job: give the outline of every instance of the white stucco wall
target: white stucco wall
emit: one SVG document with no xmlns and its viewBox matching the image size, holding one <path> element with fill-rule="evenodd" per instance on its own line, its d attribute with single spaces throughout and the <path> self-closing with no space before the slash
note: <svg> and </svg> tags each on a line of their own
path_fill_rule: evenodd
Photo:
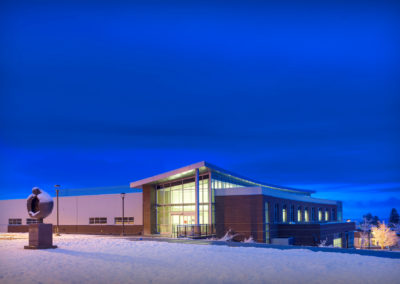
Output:
<svg viewBox="0 0 400 284">
<path fill-rule="evenodd" d="M 60 205 L 59 216 L 60 225 L 89 225 L 89 217 L 107 217 L 107 225 L 114 225 L 114 217 L 122 217 L 122 202 L 120 194 L 106 194 L 102 195 L 80 196 L 60 197 L 59 200 Z M 22 225 L 26 225 L 26 219 L 29 218 L 26 207 L 26 199 L 18 199 L 14 200 L 0 200 L 0 232 L 7 232 L 8 219 L 13 218 L 22 218 Z M 127 193 L 125 199 L 125 217 L 134 217 L 134 225 L 143 225 L 142 206 L 142 192 L 138 193 Z M 52 214 L 43 221 L 56 225 L 56 214 L 57 210 L 55 197 L 54 199 L 54 208 Z"/>
</svg>

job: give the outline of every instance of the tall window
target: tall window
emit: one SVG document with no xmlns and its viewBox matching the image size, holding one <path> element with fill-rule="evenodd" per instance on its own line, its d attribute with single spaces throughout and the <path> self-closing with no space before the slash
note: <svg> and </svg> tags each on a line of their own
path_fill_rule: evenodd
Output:
<svg viewBox="0 0 400 284">
<path fill-rule="evenodd" d="M 295 222 L 295 218 L 294 205 L 291 205 L 290 208 L 290 222 Z"/>
<path fill-rule="evenodd" d="M 336 212 L 334 207 L 332 210 L 332 221 L 337 221 L 336 216 Z"/>
<path fill-rule="evenodd" d="M 320 208 L 318 208 L 318 221 L 321 222 L 322 220 L 322 209 Z"/>
<path fill-rule="evenodd" d="M 311 214 L 311 218 L 313 222 L 316 221 L 315 210 L 314 206 L 313 208 L 312 206 Z"/>
<path fill-rule="evenodd" d="M 265 202 L 265 223 L 269 223 L 269 203 L 267 202 Z"/>
<path fill-rule="evenodd" d="M 269 203 L 267 202 L 265 202 L 265 207 L 264 211 L 265 217 L 265 242 L 268 243 L 270 242 L 270 238 L 269 223 Z"/>
<path fill-rule="evenodd" d="M 279 222 L 279 204 L 275 204 L 274 207 L 274 221 L 275 223 Z"/>
<path fill-rule="evenodd" d="M 305 222 L 309 222 L 309 214 L 307 206 L 304 210 L 304 216 Z"/>
<path fill-rule="evenodd" d="M 325 221 L 329 221 L 329 214 L 328 209 L 325 209 Z"/>
<path fill-rule="evenodd" d="M 300 222 L 302 221 L 301 207 L 299 206 L 297 210 L 297 221 Z"/>
<path fill-rule="evenodd" d="M 282 212 L 282 222 L 287 222 L 287 206 L 285 205 L 283 205 Z"/>
</svg>

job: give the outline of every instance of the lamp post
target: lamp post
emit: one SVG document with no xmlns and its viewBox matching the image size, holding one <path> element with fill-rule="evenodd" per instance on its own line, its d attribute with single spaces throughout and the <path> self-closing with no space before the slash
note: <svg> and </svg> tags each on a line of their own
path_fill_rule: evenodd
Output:
<svg viewBox="0 0 400 284">
<path fill-rule="evenodd" d="M 125 234 L 124 213 L 124 203 L 125 193 L 121 193 L 120 196 L 121 194 L 122 202 L 122 231 L 121 236 L 124 236 Z"/>
<path fill-rule="evenodd" d="M 59 233 L 59 189 L 60 185 L 55 185 L 56 195 L 57 212 L 57 221 L 56 232 L 56 236 L 57 236 L 61 235 Z"/>
</svg>

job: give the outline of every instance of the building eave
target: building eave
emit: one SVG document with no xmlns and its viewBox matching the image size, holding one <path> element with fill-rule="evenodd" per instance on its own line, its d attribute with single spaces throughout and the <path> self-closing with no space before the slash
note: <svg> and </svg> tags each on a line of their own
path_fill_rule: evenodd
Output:
<svg viewBox="0 0 400 284">
<path fill-rule="evenodd" d="M 183 167 L 170 171 L 163 173 L 150 177 L 130 183 L 130 187 L 133 188 L 139 188 L 143 186 L 145 184 L 150 184 L 157 181 L 165 179 L 172 176 L 177 176 L 178 179 L 180 177 L 178 176 L 187 172 L 193 171 L 197 168 L 207 167 L 205 165 L 205 161 L 201 161 L 201 162 L 196 163 Z"/>
<path fill-rule="evenodd" d="M 260 186 L 282 191 L 284 191 L 296 194 L 302 194 L 309 195 L 316 192 L 311 190 L 295 189 L 287 187 L 279 186 L 256 181 L 231 172 L 214 165 L 205 161 L 201 161 L 193 164 L 170 171 L 153 176 L 130 183 L 130 188 L 141 188 L 145 184 L 150 184 L 162 181 L 164 180 L 175 179 L 189 175 L 194 174 L 194 170 L 198 168 L 203 172 L 209 169 L 210 171 L 219 173 L 225 175 L 230 176 L 237 179 L 241 179 L 247 182 L 253 183 L 256 186 Z"/>
</svg>

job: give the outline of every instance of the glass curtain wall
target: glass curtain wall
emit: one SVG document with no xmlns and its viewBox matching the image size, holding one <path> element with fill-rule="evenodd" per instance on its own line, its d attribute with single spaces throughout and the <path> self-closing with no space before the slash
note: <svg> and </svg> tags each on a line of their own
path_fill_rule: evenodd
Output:
<svg viewBox="0 0 400 284">
<path fill-rule="evenodd" d="M 173 234 L 175 225 L 190 225 L 195 224 L 195 178 L 191 177 L 157 185 L 156 188 L 157 227 L 157 232 L 161 234 Z M 211 189 L 211 202 L 209 199 L 209 173 L 199 175 L 199 224 L 209 224 L 209 204 L 211 203 L 212 218 L 211 224 L 215 224 L 215 199 L 214 190 L 228 188 L 252 186 L 253 184 L 244 180 L 216 172 L 212 172 Z"/>
<path fill-rule="evenodd" d="M 215 189 L 230 188 L 241 187 L 254 186 L 254 184 L 250 183 L 238 178 L 231 176 L 224 175 L 214 172 L 212 174 L 212 188 Z"/>
<path fill-rule="evenodd" d="M 191 225 L 195 224 L 195 178 L 188 178 L 157 185 L 156 190 L 157 225 L 157 232 L 161 234 L 172 234 L 176 225 Z M 199 224 L 208 224 L 208 179 L 208 175 L 203 175 L 199 177 L 199 215 L 200 217 Z"/>
</svg>

